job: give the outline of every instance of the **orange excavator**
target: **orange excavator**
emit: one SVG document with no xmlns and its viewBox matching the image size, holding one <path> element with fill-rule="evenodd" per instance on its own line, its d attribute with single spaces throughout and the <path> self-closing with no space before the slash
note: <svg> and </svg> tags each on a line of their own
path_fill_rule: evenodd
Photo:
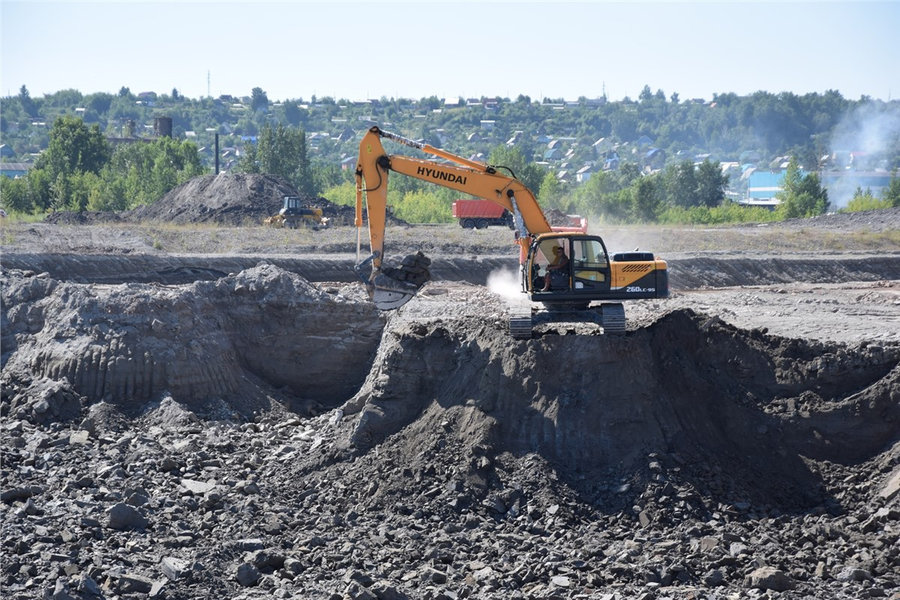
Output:
<svg viewBox="0 0 900 600">
<path fill-rule="evenodd" d="M 391 171 L 498 203 L 512 214 L 519 254 L 521 290 L 536 306 L 510 311 L 509 332 L 516 338 L 530 338 L 535 324 L 542 321 L 597 322 L 607 334 L 625 332 L 624 300 L 668 297 L 667 263 L 650 252 L 626 252 L 610 256 L 601 237 L 588 234 L 585 222 L 579 227 L 551 226 L 533 194 L 509 169 L 467 159 L 434 147 L 385 131 L 376 126 L 368 130 L 361 141 L 355 177 L 357 186 L 356 223 L 359 233 L 363 224 L 363 203 L 366 207 L 371 255 L 355 267 L 376 306 L 382 310 L 394 310 L 409 301 L 428 279 L 429 260 L 420 254 L 407 256 L 399 268 L 384 265 L 384 252 L 388 183 L 388 176 Z M 438 160 L 386 154 L 382 142 L 383 138 L 438 158 Z"/>
</svg>

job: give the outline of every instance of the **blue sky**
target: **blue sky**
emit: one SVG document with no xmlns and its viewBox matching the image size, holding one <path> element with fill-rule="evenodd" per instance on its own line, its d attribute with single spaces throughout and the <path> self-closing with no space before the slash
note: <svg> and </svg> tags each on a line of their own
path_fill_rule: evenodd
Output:
<svg viewBox="0 0 900 600">
<path fill-rule="evenodd" d="M 742 95 L 756 91 L 808 93 L 834 89 L 852 100 L 864 95 L 884 99 L 900 97 L 900 2 L 722 2 L 581 1 L 577 2 L 351 2 L 336 0 L 325 3 L 291 0 L 252 3 L 234 1 L 176 2 L 0 0 L 0 96 L 16 95 L 23 84 L 34 98 L 70 87 L 85 93 L 116 92 L 124 85 L 134 92 L 170 93 L 174 87 L 184 96 L 248 95 L 255 86 L 263 89 L 271 101 L 328 96 L 338 99 L 496 96 L 573 99 L 606 95 L 611 99 L 636 98 L 645 85 L 685 98 L 712 98 L 713 93 L 732 92 Z"/>
</svg>

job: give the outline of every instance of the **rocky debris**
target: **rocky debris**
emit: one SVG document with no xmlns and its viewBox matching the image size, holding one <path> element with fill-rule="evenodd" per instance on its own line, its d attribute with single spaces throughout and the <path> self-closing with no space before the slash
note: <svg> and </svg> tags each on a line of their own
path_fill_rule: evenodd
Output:
<svg viewBox="0 0 900 600">
<path fill-rule="evenodd" d="M 136 529 L 141 530 L 145 529 L 148 524 L 148 520 L 135 508 L 125 503 L 120 502 L 112 506 L 108 511 L 108 526 L 113 529 L 120 530 Z"/>
<path fill-rule="evenodd" d="M 398 267 L 391 266 L 384 264 L 381 270 L 381 274 L 386 277 L 403 285 L 407 284 L 415 289 L 421 288 L 431 277 L 429 269 L 432 261 L 421 252 L 408 255 L 402 258 Z"/>
<path fill-rule="evenodd" d="M 649 314 L 616 340 L 551 328 L 532 341 L 512 342 L 505 333 L 504 303 L 480 287 L 431 282 L 402 310 L 382 321 L 353 286 L 316 285 L 269 265 L 174 287 L 153 284 L 75 285 L 42 274 L 6 271 L 0 281 L 1 356 L 0 591 L 8 598 L 394 598 L 809 599 L 900 597 L 900 447 L 895 284 L 889 280 L 840 290 L 824 284 L 798 291 L 787 283 L 717 295 L 712 291 L 646 303 Z M 710 286 L 749 263 L 739 257 L 731 262 L 696 261 Z M 154 373 L 154 361 L 172 366 L 151 395 L 140 393 L 138 362 Z M 787 338 L 738 322 L 748 312 L 770 316 Z M 896 210 L 865 216 L 872 231 L 896 230 Z M 85 244 L 59 241 L 68 253 L 91 247 L 98 229 L 75 226 Z M 783 261 L 753 267 L 768 278 L 783 271 Z M 803 268 L 812 280 L 831 280 L 837 271 Z M 827 229 L 841 232 L 849 219 L 836 214 Z M 806 221 L 759 230 L 804 230 Z M 34 239 L 57 239 L 46 228 L 34 227 Z M 133 250 L 131 238 L 114 244 L 123 254 Z M 863 304 L 884 308 L 879 313 L 853 310 Z M 467 240 L 452 251 L 475 252 Z"/>
<path fill-rule="evenodd" d="M 362 298 L 318 288 L 269 264 L 214 281 L 169 288 L 149 285 L 74 285 L 23 273 L 6 273 L 3 280 L 2 515 L 2 588 L 6 597 L 235 598 L 703 598 L 888 598 L 900 592 L 900 510 L 894 482 L 900 451 L 897 435 L 900 345 L 887 343 L 850 345 L 789 339 L 737 328 L 713 316 L 679 309 L 615 338 L 550 329 L 535 340 L 511 341 L 505 330 L 504 303 L 484 289 L 448 290 L 428 283 L 418 297 L 383 321 Z M 167 356 L 165 362 L 207 366 L 167 380 L 159 394 L 142 395 L 116 375 L 135 356 Z M 80 397 L 75 418 L 36 419 L 26 390 L 41 381 L 67 383 Z M 79 369 L 95 346 L 109 386 L 99 384 Z M 217 391 L 208 373 L 239 371 L 232 393 Z M 329 388 L 331 368 L 340 382 Z"/>
<path fill-rule="evenodd" d="M 793 581 L 782 571 L 772 567 L 761 567 L 756 569 L 747 576 L 745 586 L 765 590 L 773 590 L 779 592 L 787 591 L 793 587 Z"/>
</svg>

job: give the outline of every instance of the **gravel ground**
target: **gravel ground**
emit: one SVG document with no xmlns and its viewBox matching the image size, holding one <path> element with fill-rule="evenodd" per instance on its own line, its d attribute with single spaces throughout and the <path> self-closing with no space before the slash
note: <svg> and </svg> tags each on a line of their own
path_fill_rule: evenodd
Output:
<svg viewBox="0 0 900 600">
<path fill-rule="evenodd" d="M 1 593 L 8 598 L 296 598 L 359 599 L 554 598 L 735 600 L 900 598 L 900 295 L 897 280 L 773 282 L 679 290 L 668 299 L 629 303 L 629 332 L 617 337 L 566 326 L 547 328 L 533 340 L 511 341 L 505 331 L 503 286 L 436 281 L 396 314 L 374 314 L 359 283 L 311 283 L 270 264 L 216 280 L 172 285 L 153 283 L 76 283 L 35 273 L 4 271 L 2 282 L 2 555 Z M 356 230 L 341 227 L 322 232 L 163 225 L 2 224 L 3 255 L 66 253 L 128 257 L 139 254 L 273 255 L 356 251 Z M 600 230 L 613 250 L 639 247 L 691 259 L 722 256 L 767 263 L 798 254 L 899 259 L 897 209 L 759 227 L 686 229 L 619 227 Z M 396 226 L 388 234 L 392 253 L 421 247 L 428 255 L 507 255 L 508 231 Z"/>
</svg>

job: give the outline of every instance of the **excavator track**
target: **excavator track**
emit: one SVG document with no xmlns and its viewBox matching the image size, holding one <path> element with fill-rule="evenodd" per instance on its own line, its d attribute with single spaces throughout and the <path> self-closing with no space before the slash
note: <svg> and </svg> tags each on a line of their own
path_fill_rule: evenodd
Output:
<svg viewBox="0 0 900 600">
<path fill-rule="evenodd" d="M 514 339 L 531 339 L 533 328 L 533 322 L 531 310 L 511 311 L 508 322 L 509 332 Z"/>
<path fill-rule="evenodd" d="M 619 303 L 606 303 L 601 306 L 601 322 L 605 334 L 624 334 L 626 331 L 626 320 L 624 306 Z"/>
<path fill-rule="evenodd" d="M 541 325 L 586 324 L 591 323 L 602 328 L 604 335 L 620 335 L 626 333 L 626 320 L 624 306 L 620 303 L 605 303 L 601 305 L 589 308 L 564 310 L 558 308 L 551 310 L 532 310 L 517 308 L 510 308 L 508 322 L 509 334 L 515 339 L 532 339 L 534 328 Z"/>
</svg>

